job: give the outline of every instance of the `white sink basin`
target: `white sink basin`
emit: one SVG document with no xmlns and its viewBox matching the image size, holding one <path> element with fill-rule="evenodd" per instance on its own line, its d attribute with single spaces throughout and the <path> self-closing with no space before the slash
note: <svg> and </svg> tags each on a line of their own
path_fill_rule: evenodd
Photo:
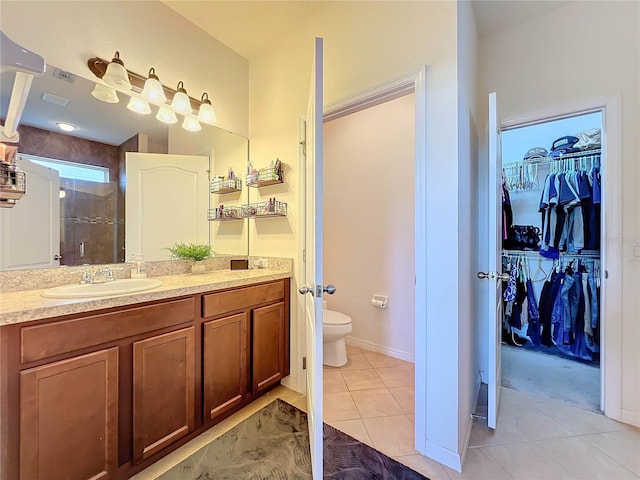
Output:
<svg viewBox="0 0 640 480">
<path fill-rule="evenodd" d="M 75 284 L 60 286 L 45 290 L 41 294 L 42 297 L 51 298 L 61 298 L 65 299 L 98 297 L 128 294 L 149 290 L 159 286 L 163 283 L 156 279 L 146 279 L 120 279 L 110 282 L 104 283 L 82 284 Z"/>
</svg>

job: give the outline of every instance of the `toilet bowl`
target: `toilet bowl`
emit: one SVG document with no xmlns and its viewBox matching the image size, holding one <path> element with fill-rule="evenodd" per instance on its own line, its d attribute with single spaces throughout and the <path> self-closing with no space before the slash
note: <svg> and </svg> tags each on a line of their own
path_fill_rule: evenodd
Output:
<svg viewBox="0 0 640 480">
<path fill-rule="evenodd" d="M 352 322 L 350 317 L 342 313 L 327 309 L 323 309 L 323 364 L 328 366 L 339 367 L 345 365 L 347 361 L 345 338 L 352 330 Z"/>
</svg>

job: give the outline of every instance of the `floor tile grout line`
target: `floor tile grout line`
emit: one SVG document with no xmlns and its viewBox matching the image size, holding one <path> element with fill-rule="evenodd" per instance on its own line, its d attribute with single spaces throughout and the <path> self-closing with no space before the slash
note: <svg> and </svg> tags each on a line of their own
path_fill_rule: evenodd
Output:
<svg viewBox="0 0 640 480">
<path fill-rule="evenodd" d="M 591 443 L 586 440 L 584 440 L 588 445 L 594 448 L 599 451 L 607 457 L 624 468 L 625 469 L 630 472 L 635 476 L 640 478 L 640 475 L 632 470 L 631 469 L 631 468 L 627 466 L 619 460 L 618 460 L 600 448 L 598 446 Z M 603 434 L 587 434 L 581 436 L 590 436 L 601 435 Z M 614 432 L 605 432 L 608 433 L 616 433 Z"/>
<path fill-rule="evenodd" d="M 599 435 L 601 433 L 577 434 L 572 434 L 570 435 L 560 435 L 549 437 L 535 439 L 531 439 L 512 441 L 507 442 L 503 443 L 496 443 L 480 445 L 469 445 L 468 448 L 478 448 L 491 447 L 524 444 L 554 440 L 577 438 L 581 438 L 586 436 Z M 610 433 L 616 433 L 614 432 L 603 432 L 603 434 Z M 595 448 L 598 448 L 588 442 L 587 443 Z"/>
</svg>

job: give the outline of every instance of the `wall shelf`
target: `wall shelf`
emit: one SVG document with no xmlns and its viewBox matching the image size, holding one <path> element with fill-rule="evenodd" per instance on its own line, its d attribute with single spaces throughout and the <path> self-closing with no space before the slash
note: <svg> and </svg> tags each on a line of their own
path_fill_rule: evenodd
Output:
<svg viewBox="0 0 640 480">
<path fill-rule="evenodd" d="M 284 173 L 281 163 L 276 163 L 275 167 L 268 167 L 258 170 L 254 170 L 246 175 L 246 185 L 252 187 L 257 188 L 272 185 L 284 183 Z"/>
<path fill-rule="evenodd" d="M 243 220 L 243 207 L 227 207 L 221 206 L 214 209 L 208 209 L 208 221 L 234 221 Z"/>
<path fill-rule="evenodd" d="M 222 177 L 214 177 L 211 182 L 211 194 L 226 194 L 230 193 L 239 192 L 242 190 L 242 182 L 240 178 L 234 178 L 230 179 Z"/>
<path fill-rule="evenodd" d="M 261 202 L 244 205 L 242 206 L 244 218 L 258 218 L 281 217 L 285 217 L 287 214 L 287 203 L 273 199 L 267 202 Z"/>
</svg>

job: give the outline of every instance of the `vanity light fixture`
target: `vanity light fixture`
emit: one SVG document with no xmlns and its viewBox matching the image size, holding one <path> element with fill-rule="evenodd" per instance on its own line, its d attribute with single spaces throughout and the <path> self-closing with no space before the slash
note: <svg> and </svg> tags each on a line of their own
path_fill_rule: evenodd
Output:
<svg viewBox="0 0 640 480">
<path fill-rule="evenodd" d="M 91 93 L 92 96 L 104 102 L 109 103 L 119 103 L 119 98 L 115 89 L 101 83 L 97 83 Z"/>
<path fill-rule="evenodd" d="M 156 119 L 164 123 L 169 124 L 174 124 L 178 122 L 176 114 L 174 111 L 167 107 L 160 107 L 156 116 Z"/>
<path fill-rule="evenodd" d="M 134 112 L 141 114 L 151 114 L 151 109 L 148 102 L 142 98 L 134 96 L 132 96 L 127 106 L 128 109 Z"/>
<path fill-rule="evenodd" d="M 207 124 L 214 125 L 216 122 L 216 118 L 214 110 L 208 97 L 208 95 L 206 92 L 202 94 L 201 103 L 197 117 L 199 121 Z"/>
<path fill-rule="evenodd" d="M 150 68 L 147 80 L 145 81 L 143 89 L 141 93 L 143 96 L 152 101 L 156 101 L 161 103 L 165 103 L 167 99 L 162 85 L 159 80 L 158 76 L 155 73 L 155 68 Z"/>
<path fill-rule="evenodd" d="M 131 89 L 131 84 L 129 79 L 128 72 L 119 56 L 119 52 L 117 50 L 112 60 L 107 66 L 106 71 L 102 77 L 103 81 L 108 85 L 114 87 L 118 87 L 126 89 Z"/>
<path fill-rule="evenodd" d="M 189 131 L 194 132 L 200 131 L 202 127 L 201 126 L 197 119 L 189 116 L 185 116 L 182 126 L 185 130 Z"/>
<path fill-rule="evenodd" d="M 56 125 L 62 130 L 66 132 L 71 132 L 77 130 L 78 127 L 72 124 L 71 124 L 64 122 L 56 122 Z"/>
<path fill-rule="evenodd" d="M 152 112 L 150 104 L 159 107 L 155 118 L 164 123 L 175 124 L 178 120 L 176 113 L 185 116 L 182 125 L 185 130 L 196 132 L 202 129 L 200 122 L 212 125 L 216 124 L 216 116 L 207 93 L 202 94 L 201 101 L 188 96 L 182 81 L 178 82 L 176 91 L 161 84 L 155 72 L 155 68 L 150 69 L 147 78 L 125 68 L 118 51 L 111 62 L 95 57 L 89 59 L 87 64 L 91 72 L 106 83 L 97 85 L 91 93 L 94 97 L 109 103 L 117 103 L 118 99 L 117 93 L 123 93 L 131 97 L 127 107 L 134 112 L 147 114 Z"/>
<path fill-rule="evenodd" d="M 176 112 L 181 114 L 185 114 L 191 111 L 191 105 L 187 94 L 182 81 L 180 81 L 177 86 L 175 94 L 172 101 L 171 106 Z"/>
</svg>

